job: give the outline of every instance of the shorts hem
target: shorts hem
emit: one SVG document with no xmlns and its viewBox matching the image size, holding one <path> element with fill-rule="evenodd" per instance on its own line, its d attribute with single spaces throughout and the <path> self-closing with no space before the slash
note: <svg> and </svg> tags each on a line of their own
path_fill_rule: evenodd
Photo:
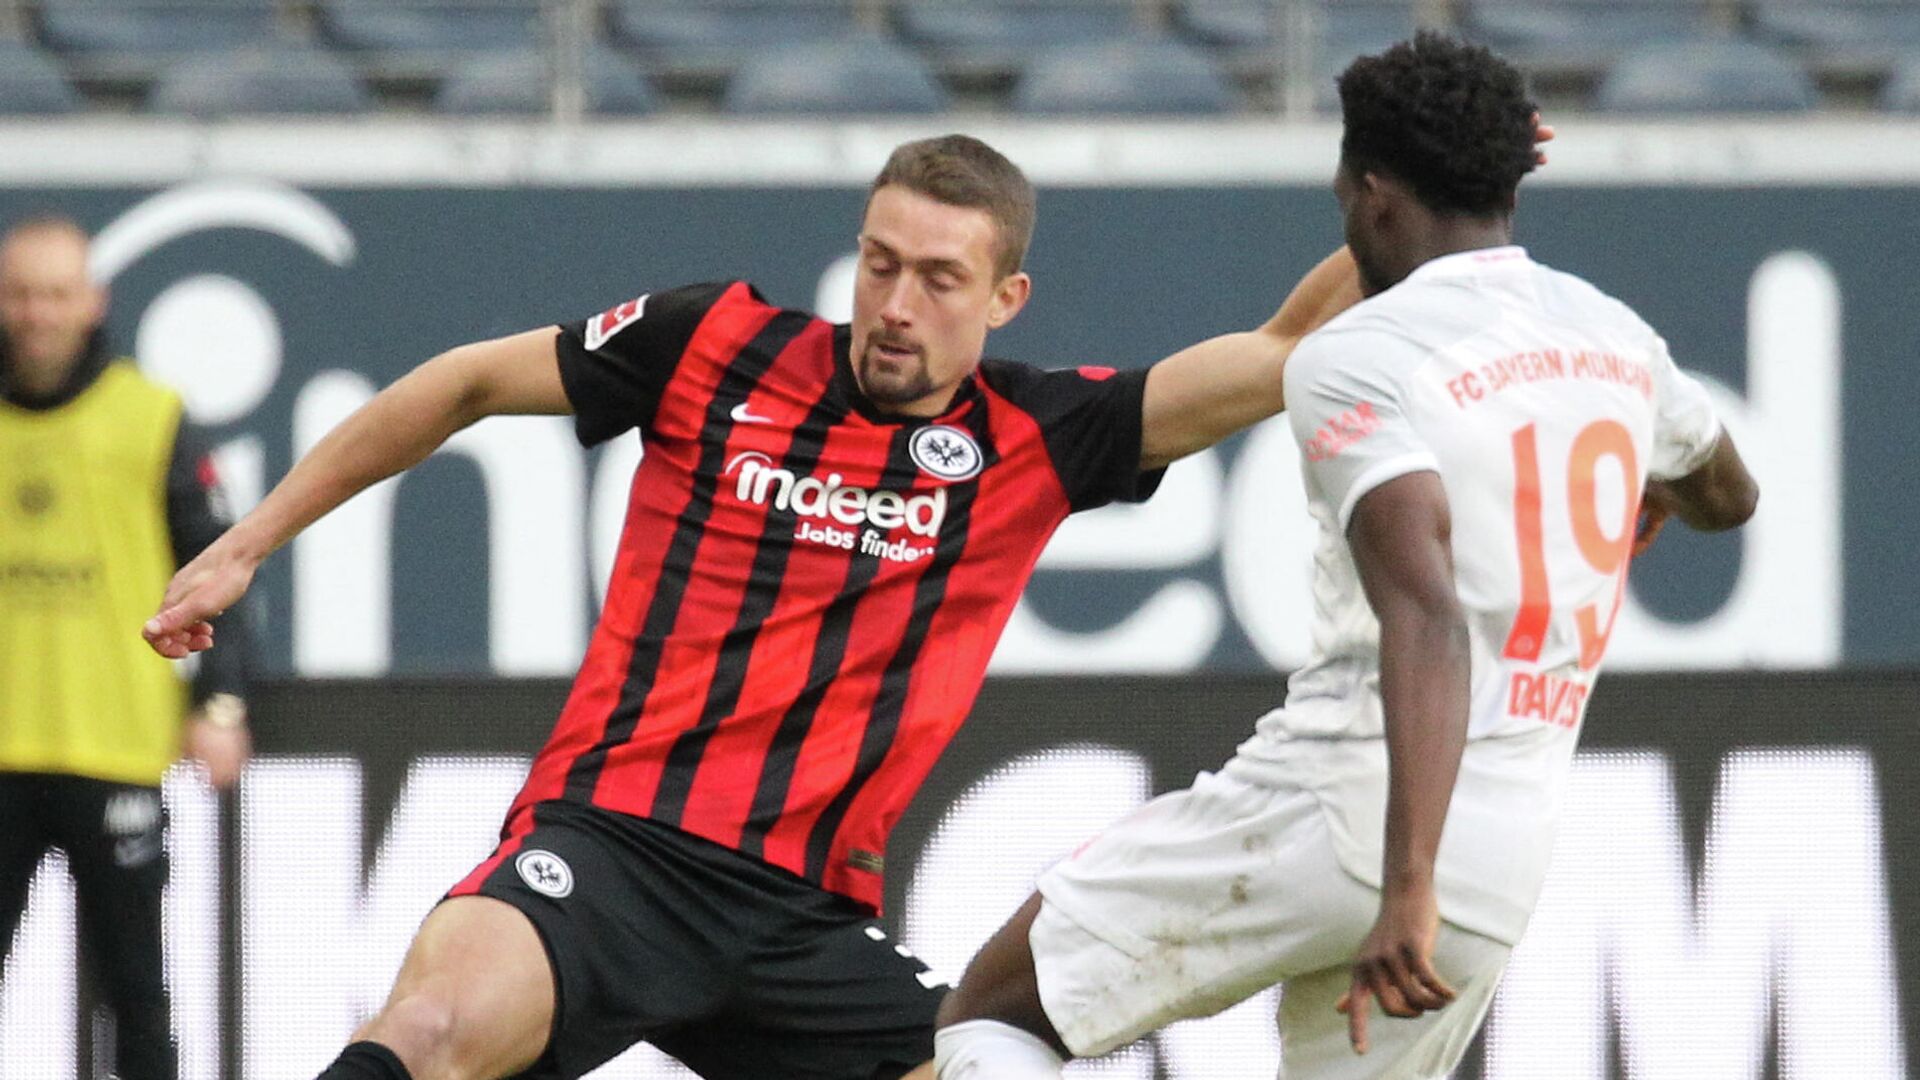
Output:
<svg viewBox="0 0 1920 1080">
<path fill-rule="evenodd" d="M 1058 1000 L 1063 988 L 1053 986 L 1054 993 L 1049 993 L 1051 982 L 1042 971 L 1039 950 L 1033 950 L 1030 929 L 1029 946 L 1034 955 L 1036 991 L 1042 1010 L 1063 1045 L 1077 1058 L 1092 1058 L 1107 1053 L 1121 1044 L 1106 1033 L 1084 1030 L 1090 1026 L 1081 1020 L 1087 1010 L 1071 1008 L 1069 1003 Z M 1065 910 L 1055 906 L 1050 913 L 1052 917 L 1063 920 L 1101 944 L 1119 948 L 1081 924 Z M 1044 903 L 1042 911 L 1032 926 L 1037 930 L 1049 914 Z"/>
<path fill-rule="evenodd" d="M 1085 905 L 1065 898 L 1075 891 L 1072 883 L 1051 869 L 1036 882 L 1036 889 L 1045 904 L 1095 938 L 1136 960 L 1144 959 L 1156 946 L 1152 940 L 1098 914 L 1094 905 Z"/>
</svg>

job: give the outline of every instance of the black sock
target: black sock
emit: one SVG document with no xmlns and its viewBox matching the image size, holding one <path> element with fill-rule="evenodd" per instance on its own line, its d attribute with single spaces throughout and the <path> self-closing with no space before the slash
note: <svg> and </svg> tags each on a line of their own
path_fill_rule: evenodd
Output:
<svg viewBox="0 0 1920 1080">
<path fill-rule="evenodd" d="M 412 1080 L 411 1074 L 393 1051 L 378 1043 L 363 1041 L 348 1045 L 333 1063 L 318 1076 L 315 1080 Z"/>
</svg>

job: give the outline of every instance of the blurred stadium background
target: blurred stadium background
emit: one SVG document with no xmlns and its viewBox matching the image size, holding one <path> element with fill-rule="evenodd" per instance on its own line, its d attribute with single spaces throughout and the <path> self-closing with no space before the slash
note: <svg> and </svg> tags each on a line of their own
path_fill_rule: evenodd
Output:
<svg viewBox="0 0 1920 1080">
<path fill-rule="evenodd" d="M 114 287 L 113 339 L 186 395 L 192 416 L 218 433 L 222 470 L 243 510 L 335 421 L 412 364 L 457 342 L 593 313 L 655 286 L 747 275 L 775 300 L 844 318 L 863 186 L 897 141 L 959 128 L 995 141 L 1042 185 L 1035 302 L 993 350 L 1045 363 L 1143 364 L 1196 338 L 1263 320 L 1293 278 L 1339 240 L 1328 184 L 1339 134 L 1331 74 L 1423 25 L 1491 44 L 1524 66 L 1562 139 L 1523 195 L 1521 242 L 1628 300 L 1666 333 L 1680 362 L 1709 376 L 1767 494 L 1741 537 L 1668 536 L 1639 566 L 1591 720 L 1552 882 L 1483 1040 L 1460 1075 L 1508 1080 L 1898 1080 L 1920 1043 L 1920 597 L 1912 539 L 1920 525 L 1920 284 L 1920 2 L 1881 0 L 0 0 L 0 218 L 57 208 L 97 231 L 96 272 Z M 561 420 L 490 421 L 310 532 L 262 573 L 265 683 L 255 703 L 261 758 L 225 805 L 183 771 L 170 780 L 169 967 L 186 1078 L 302 1078 L 316 1071 L 382 996 L 410 931 L 438 893 L 482 855 L 576 663 L 601 593 L 637 444 L 582 453 Z M 976 717 L 895 836 L 889 918 L 929 963 L 951 975 L 1022 894 L 1036 869 L 1139 801 L 1223 759 L 1304 655 L 1310 535 L 1285 429 L 1271 424 L 1177 466 L 1154 503 L 1086 515 L 1061 532 L 1010 628 Z M 0 1079 L 104 1076 L 104 1026 L 76 974 L 71 891 L 57 855 L 46 863 L 0 989 Z M 1152 1080 L 1272 1077 L 1271 995 L 1211 1021 L 1181 1026 L 1076 1075 Z M 644 1049 L 601 1074 L 633 1080 L 686 1075 Z"/>
</svg>

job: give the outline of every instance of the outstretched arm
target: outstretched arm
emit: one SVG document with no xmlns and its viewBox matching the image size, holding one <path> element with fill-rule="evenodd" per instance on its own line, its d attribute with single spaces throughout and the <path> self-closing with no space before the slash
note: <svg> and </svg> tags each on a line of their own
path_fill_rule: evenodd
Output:
<svg viewBox="0 0 1920 1080">
<path fill-rule="evenodd" d="M 1388 1015 L 1407 1018 L 1446 1005 L 1455 993 L 1430 966 L 1439 920 L 1433 877 L 1437 851 L 1466 740 L 1469 705 L 1470 648 L 1468 630 L 1455 591 L 1450 542 L 1450 512 L 1441 478 L 1432 471 L 1416 471 L 1389 481 L 1363 496 L 1354 509 L 1347 536 L 1362 586 L 1380 625 L 1380 681 L 1389 763 L 1389 785 L 1380 912 L 1354 963 L 1352 986 L 1340 1006 L 1348 1015 L 1355 1050 L 1366 1052 L 1369 998 L 1377 998 Z"/>
<path fill-rule="evenodd" d="M 560 378 L 553 328 L 458 347 L 430 360 L 382 391 L 327 435 L 292 468 L 259 505 L 179 571 L 170 582 L 158 613 L 143 626 L 143 636 L 158 653 L 176 659 L 212 646 L 212 620 L 243 596 L 259 563 L 306 527 L 364 489 L 420 462 L 455 433 L 483 417 L 498 414 L 564 414 L 572 411 Z"/>
<path fill-rule="evenodd" d="M 1285 407 L 1282 379 L 1285 363 L 1300 340 L 1361 299 L 1358 270 L 1345 247 L 1327 257 L 1298 283 L 1277 313 L 1258 330 L 1222 335 L 1187 348 L 1157 363 L 1148 373 L 1142 409 L 1141 469 L 1156 469 L 1219 442 L 1231 434 L 1280 412 Z"/>
</svg>

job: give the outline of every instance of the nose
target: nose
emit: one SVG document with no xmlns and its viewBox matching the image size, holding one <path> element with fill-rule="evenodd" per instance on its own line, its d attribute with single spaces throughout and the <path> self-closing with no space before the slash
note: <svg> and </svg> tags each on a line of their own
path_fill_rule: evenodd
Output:
<svg viewBox="0 0 1920 1080">
<path fill-rule="evenodd" d="M 888 285 L 879 312 L 881 319 L 890 326 L 903 327 L 910 325 L 912 319 L 910 305 L 911 274 L 902 273 L 895 276 Z"/>
</svg>

